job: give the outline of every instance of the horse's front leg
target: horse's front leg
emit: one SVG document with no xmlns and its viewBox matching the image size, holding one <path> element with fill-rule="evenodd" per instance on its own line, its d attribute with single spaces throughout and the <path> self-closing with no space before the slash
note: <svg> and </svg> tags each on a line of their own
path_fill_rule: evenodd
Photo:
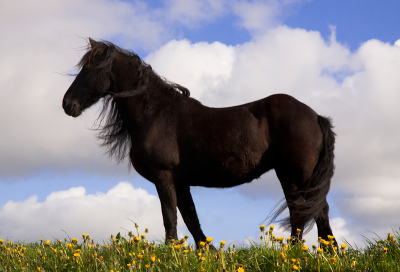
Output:
<svg viewBox="0 0 400 272">
<path fill-rule="evenodd" d="M 191 195 L 189 186 L 179 186 L 176 191 L 177 193 L 177 204 L 180 212 L 186 225 L 193 237 L 197 246 L 199 245 L 200 241 L 205 241 L 205 235 L 201 229 L 198 217 L 196 211 L 194 203 Z"/>
<path fill-rule="evenodd" d="M 172 177 L 171 172 L 164 172 L 158 174 L 157 180 L 154 182 L 160 199 L 162 211 L 164 225 L 166 234 L 166 243 L 172 239 L 178 239 L 177 234 L 177 199 L 175 187 Z"/>
</svg>

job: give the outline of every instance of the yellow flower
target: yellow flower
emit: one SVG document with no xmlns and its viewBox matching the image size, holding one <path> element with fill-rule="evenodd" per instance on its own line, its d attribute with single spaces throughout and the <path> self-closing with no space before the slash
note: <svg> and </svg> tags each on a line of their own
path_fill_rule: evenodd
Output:
<svg viewBox="0 0 400 272">
<path fill-rule="evenodd" d="M 143 239 L 145 239 L 145 234 L 142 234 L 141 237 Z"/>
<path fill-rule="evenodd" d="M 273 230 L 274 229 L 274 225 L 271 225 L 270 228 L 270 230 Z"/>
<path fill-rule="evenodd" d="M 297 233 L 300 233 L 301 231 L 301 229 L 297 229 Z"/>
<path fill-rule="evenodd" d="M 71 249 L 72 248 L 72 244 L 70 243 L 68 243 L 67 246 L 68 249 Z"/>
<path fill-rule="evenodd" d="M 40 254 L 41 254 L 41 250 L 38 250 L 37 253 Z"/>
<path fill-rule="evenodd" d="M 354 259 L 352 262 L 352 266 L 355 266 L 356 262 Z"/>
<path fill-rule="evenodd" d="M 39 267 L 36 268 L 38 269 L 36 270 L 41 271 L 41 268 Z"/>
<path fill-rule="evenodd" d="M 342 243 L 341 246 L 342 249 L 345 249 L 347 247 L 346 244 Z"/>
<path fill-rule="evenodd" d="M 292 237 L 288 237 L 287 240 L 287 242 L 290 242 L 291 238 Z"/>
<path fill-rule="evenodd" d="M 150 264 L 146 264 L 145 267 L 148 268 L 150 267 Z"/>
<path fill-rule="evenodd" d="M 307 251 L 308 249 L 309 248 L 305 245 L 304 245 L 300 248 L 304 251 Z"/>
<path fill-rule="evenodd" d="M 182 251 L 186 254 L 190 251 L 188 250 L 187 250 Z"/>
<path fill-rule="evenodd" d="M 214 238 L 208 237 L 207 236 L 206 241 L 207 243 L 211 243 L 211 242 L 213 239 Z"/>
<path fill-rule="evenodd" d="M 277 241 L 282 242 L 284 238 L 282 237 L 277 237 Z"/>
<path fill-rule="evenodd" d="M 48 245 L 46 246 L 50 245 L 50 241 L 48 239 L 45 243 L 44 241 L 44 245 Z"/>
<path fill-rule="evenodd" d="M 393 236 L 390 232 L 388 235 L 388 239 L 391 240 L 393 239 Z"/>
<path fill-rule="evenodd" d="M 196 254 L 200 257 L 203 255 L 201 254 L 203 253 L 199 252 Z"/>
<path fill-rule="evenodd" d="M 45 256 L 42 256 L 42 259 L 45 260 Z"/>
<path fill-rule="evenodd" d="M 129 263 L 128 262 L 127 267 L 130 267 L 132 265 Z"/>
<path fill-rule="evenodd" d="M 25 270 L 25 267 L 21 267 L 21 270 Z"/>
<path fill-rule="evenodd" d="M 143 257 L 143 255 L 139 254 L 138 254 L 137 258 L 140 259 L 144 258 Z"/>
<path fill-rule="evenodd" d="M 149 229 L 148 231 L 148 228 L 145 228 L 145 233 L 148 233 Z"/>
<path fill-rule="evenodd" d="M 241 267 L 239 267 L 238 270 L 238 272 L 244 272 L 245 270 Z"/>
<path fill-rule="evenodd" d="M 330 257 L 330 261 L 333 265 L 336 261 L 336 258 L 332 257 L 331 259 Z"/>
<path fill-rule="evenodd" d="M 225 241 L 221 241 L 221 247 L 222 247 L 227 243 Z"/>
<path fill-rule="evenodd" d="M 327 236 L 329 240 L 333 240 L 334 238 L 334 236 L 329 235 Z"/>
<path fill-rule="evenodd" d="M 187 235 L 186 234 L 185 239 L 187 239 L 191 236 Z"/>
<path fill-rule="evenodd" d="M 387 252 L 388 248 L 385 247 L 383 250 L 386 252 Z"/>
<path fill-rule="evenodd" d="M 287 245 L 283 245 L 282 249 L 283 248 L 285 250 L 287 250 L 288 246 Z"/>
<path fill-rule="evenodd" d="M 320 253 L 324 252 L 323 251 L 323 249 L 322 248 L 318 248 L 317 252 Z"/>
<path fill-rule="evenodd" d="M 74 257 L 80 257 L 80 254 L 78 253 L 74 253 Z"/>
<path fill-rule="evenodd" d="M 200 271 L 205 271 L 205 268 L 204 267 L 200 267 Z"/>
<path fill-rule="evenodd" d="M 300 268 L 296 265 L 293 265 L 292 269 L 293 267 L 293 270 L 298 270 Z"/>
<path fill-rule="evenodd" d="M 204 247 L 205 246 L 205 242 L 201 241 L 203 242 L 198 243 L 200 244 L 200 247 Z"/>
<path fill-rule="evenodd" d="M 4 240 L 2 239 L 0 239 L 0 244 L 1 246 L 4 242 Z"/>
<path fill-rule="evenodd" d="M 59 250 L 59 254 L 63 254 L 63 250 Z"/>
<path fill-rule="evenodd" d="M 262 225 L 259 227 L 261 231 L 264 231 L 265 227 L 265 225 Z"/>
<path fill-rule="evenodd" d="M 206 260 L 205 257 L 200 257 L 202 258 L 199 260 L 204 261 Z"/>
</svg>

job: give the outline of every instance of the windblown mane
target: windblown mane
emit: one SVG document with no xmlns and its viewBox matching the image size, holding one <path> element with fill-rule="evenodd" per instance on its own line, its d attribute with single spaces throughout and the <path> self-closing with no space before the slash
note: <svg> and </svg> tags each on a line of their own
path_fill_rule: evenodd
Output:
<svg viewBox="0 0 400 272">
<path fill-rule="evenodd" d="M 117 108 L 118 99 L 121 98 L 133 96 L 139 93 L 146 91 L 151 84 L 165 90 L 172 90 L 181 95 L 188 97 L 191 95 L 188 89 L 178 84 L 171 82 L 160 76 L 136 54 L 132 51 L 123 49 L 107 41 L 99 41 L 93 44 L 88 43 L 87 47 L 87 51 L 77 65 L 77 68 L 81 69 L 85 66 L 94 66 L 95 69 L 99 69 L 102 74 L 110 72 L 116 55 L 125 57 L 131 61 L 134 67 L 136 67 L 135 76 L 137 79 L 137 83 L 134 89 L 130 90 L 125 90 L 119 93 L 109 93 L 103 100 L 103 107 L 95 123 L 96 127 L 95 130 L 99 131 L 96 137 L 102 141 L 101 147 L 105 148 L 106 152 L 110 157 L 114 157 L 118 163 L 122 162 L 128 155 L 131 146 L 131 142 L 127 127 Z M 98 55 L 105 55 L 100 62 L 92 60 Z M 152 80 L 158 82 L 149 82 Z M 102 80 L 99 76 L 98 80 Z"/>
</svg>

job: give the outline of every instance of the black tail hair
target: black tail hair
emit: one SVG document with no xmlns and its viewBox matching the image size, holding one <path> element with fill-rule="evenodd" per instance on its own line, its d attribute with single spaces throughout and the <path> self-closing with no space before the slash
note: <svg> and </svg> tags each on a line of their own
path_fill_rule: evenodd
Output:
<svg viewBox="0 0 400 272">
<path fill-rule="evenodd" d="M 314 169 L 313 173 L 309 180 L 307 188 L 300 192 L 304 199 L 296 200 L 289 204 L 296 206 L 296 213 L 292 215 L 305 221 L 304 232 L 305 233 L 309 232 L 312 228 L 315 222 L 314 220 L 325 206 L 326 197 L 330 189 L 331 182 L 334 172 L 334 154 L 335 134 L 332 130 L 333 126 L 330 118 L 321 116 L 318 115 L 318 122 L 323 134 L 323 144 L 321 152 L 320 152 L 317 164 Z M 288 203 L 286 202 L 276 208 L 273 216 L 269 223 L 271 223 L 288 207 Z M 289 217 L 276 221 L 286 230 L 291 230 L 290 217 Z"/>
</svg>

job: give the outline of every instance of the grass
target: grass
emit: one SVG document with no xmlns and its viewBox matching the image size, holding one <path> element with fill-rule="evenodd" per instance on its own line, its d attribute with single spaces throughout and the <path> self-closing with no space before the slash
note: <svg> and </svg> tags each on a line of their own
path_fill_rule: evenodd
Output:
<svg viewBox="0 0 400 272">
<path fill-rule="evenodd" d="M 273 235 L 273 225 L 268 229 L 260 225 L 261 235 L 259 243 L 252 242 L 250 246 L 244 247 L 226 246 L 224 241 L 215 244 L 210 237 L 196 250 L 186 243 L 188 236 L 179 240 L 172 240 L 169 244 L 150 242 L 146 240 L 147 230 L 141 235 L 136 223 L 137 237 L 130 232 L 127 237 L 122 237 L 119 233 L 103 245 L 95 244 L 88 234 L 82 234 L 81 242 L 74 238 L 50 241 L 41 239 L 38 243 L 15 243 L 0 239 L 0 271 L 106 271 L 110 272 L 123 271 L 232 271 L 242 272 L 247 271 L 400 271 L 400 258 L 399 231 L 393 230 L 394 234 L 389 233 L 385 239 L 378 238 L 372 241 L 367 239 L 365 249 L 354 248 L 347 244 L 343 244 L 336 248 L 333 243 L 333 236 L 327 242 L 320 238 L 318 243 L 310 248 L 294 237 L 289 238 L 277 237 Z"/>
</svg>

